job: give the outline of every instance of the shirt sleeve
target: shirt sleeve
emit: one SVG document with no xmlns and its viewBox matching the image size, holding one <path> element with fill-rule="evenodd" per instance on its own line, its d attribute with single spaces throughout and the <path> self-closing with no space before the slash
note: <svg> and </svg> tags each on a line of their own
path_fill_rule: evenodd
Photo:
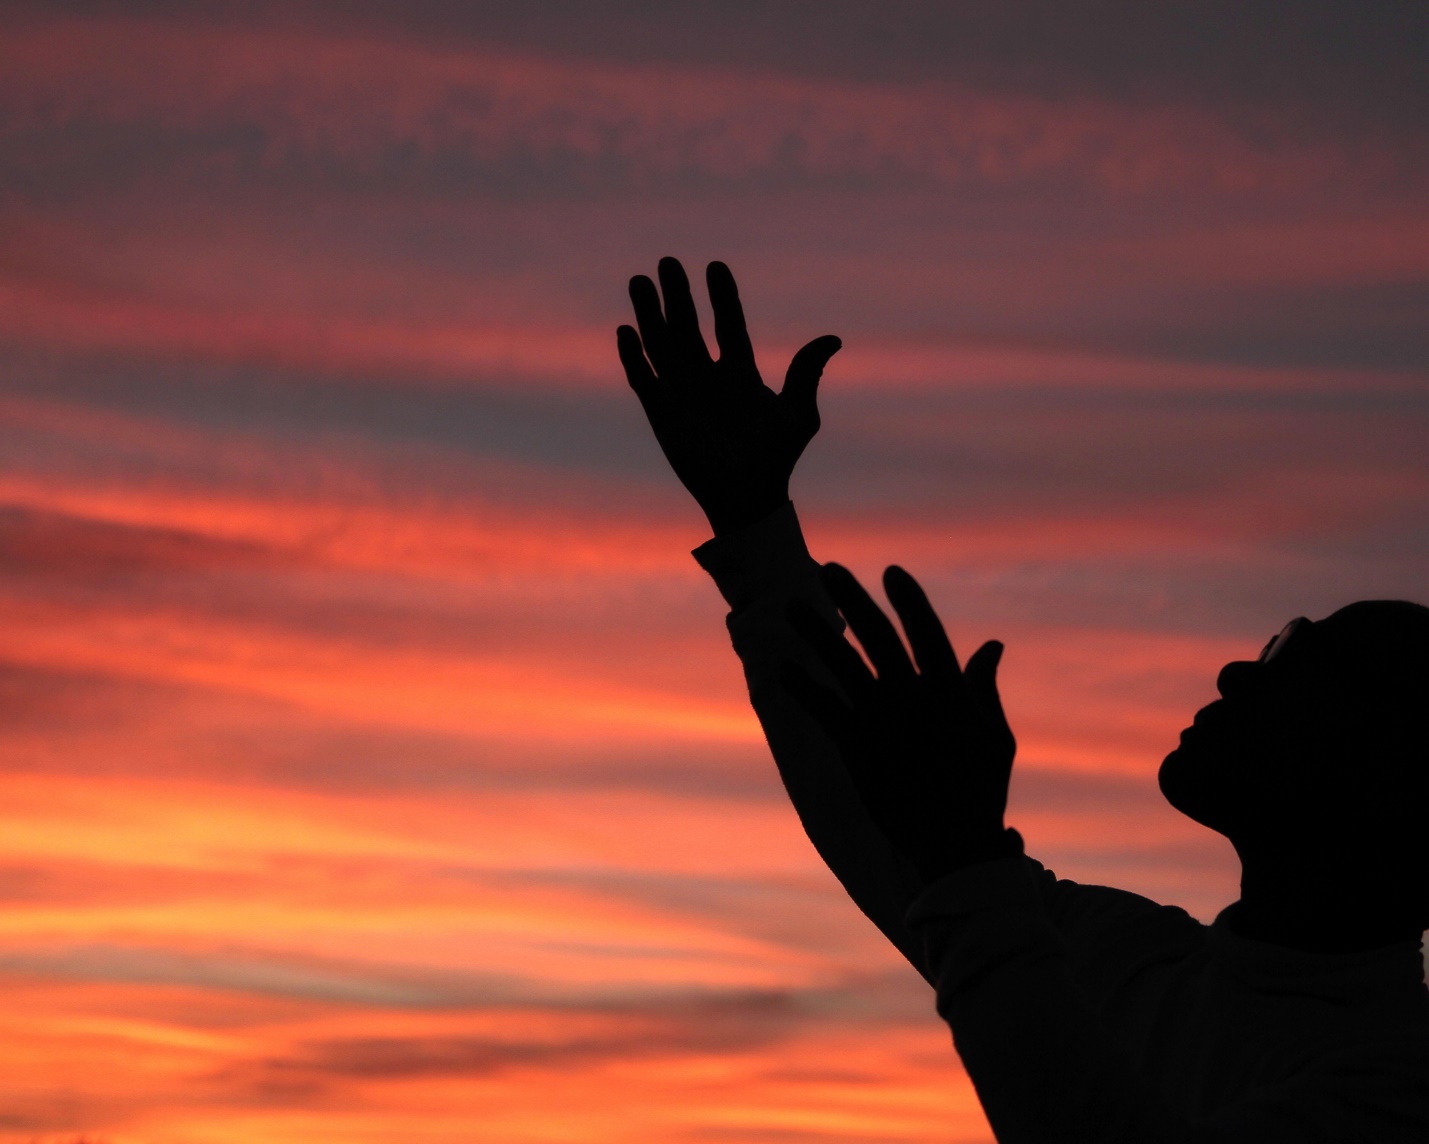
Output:
<svg viewBox="0 0 1429 1144">
<path fill-rule="evenodd" d="M 1025 861 L 1048 919 L 1062 941 L 1073 978 L 1096 1009 L 1104 1007 L 1132 978 L 1155 965 L 1179 961 L 1204 944 L 1206 927 L 1180 907 L 1168 906 L 1123 889 L 1064 880 L 1029 858 Z"/>
<path fill-rule="evenodd" d="M 938 1013 L 949 1023 L 957 1049 L 1000 1144 L 1402 1144 L 1429 1139 L 1423 1047 L 1384 1045 L 1355 1046 L 1342 1059 L 1323 1062 L 1292 1082 L 1195 1122 L 1171 1108 L 1130 1055 L 1118 1046 L 1072 976 L 1067 945 L 1050 918 L 1035 863 L 1012 859 L 965 868 L 933 884 L 912 904 L 908 927 L 923 938 L 936 983 Z"/>
<path fill-rule="evenodd" d="M 761 723 L 786 790 L 812 844 L 861 910 L 926 978 L 932 979 L 922 959 L 923 945 L 909 932 L 905 920 L 908 908 L 923 886 L 909 862 L 891 845 L 866 812 L 831 740 L 779 682 L 780 664 L 789 659 L 799 663 L 822 682 L 834 687 L 831 677 L 785 621 L 785 608 L 794 600 L 804 600 L 841 630 L 842 622 L 821 584 L 820 566 L 809 554 L 792 504 L 788 504 L 750 528 L 710 541 L 693 552 L 697 561 L 712 577 L 731 609 L 726 624 L 744 670 L 752 704 Z"/>
<path fill-rule="evenodd" d="M 894 848 L 866 813 L 832 742 L 778 681 L 781 661 L 794 659 L 828 686 L 837 686 L 785 620 L 785 609 L 792 600 L 805 600 L 839 630 L 843 624 L 822 586 L 819 564 L 810 556 L 792 503 L 787 504 L 750 528 L 710 541 L 693 552 L 697 561 L 711 576 L 731 609 L 726 623 L 744 671 L 751 698 L 785 786 L 808 837 L 855 903 L 930 983 L 934 978 L 924 962 L 924 943 L 906 928 L 907 910 L 924 886 L 910 862 Z M 1137 925 L 1147 912 L 1173 912 L 1190 928 L 1198 925 L 1186 915 L 1124 891 L 1061 880 L 1034 863 L 1038 887 L 1053 922 L 1076 955 L 1076 971 L 1089 984 L 1111 976 L 1121 966 L 1114 954 L 1127 927 Z"/>
</svg>

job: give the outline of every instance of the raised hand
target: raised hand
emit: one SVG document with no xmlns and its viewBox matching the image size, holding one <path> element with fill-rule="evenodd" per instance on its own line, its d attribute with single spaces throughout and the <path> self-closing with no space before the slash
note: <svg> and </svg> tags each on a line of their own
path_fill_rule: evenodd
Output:
<svg viewBox="0 0 1429 1144">
<path fill-rule="evenodd" d="M 1020 852 L 1016 835 L 1004 830 L 1004 815 L 1016 743 L 1002 709 L 994 677 L 1004 647 L 994 640 L 982 645 L 963 669 L 925 593 L 911 575 L 894 565 L 886 571 L 883 584 L 913 651 L 912 660 L 893 624 L 848 570 L 836 564 L 825 565 L 824 584 L 867 656 L 868 662 L 806 604 L 790 605 L 789 620 L 827 668 L 843 693 L 842 697 L 792 662 L 786 665 L 784 683 L 834 741 L 870 816 L 893 844 L 906 853 L 927 883 L 973 862 Z"/>
<path fill-rule="evenodd" d="M 647 276 L 632 277 L 629 290 L 639 330 L 625 324 L 617 330 L 618 349 L 628 380 L 639 399 L 659 443 L 677 476 L 703 509 L 716 535 L 738 530 L 762 519 L 788 500 L 788 486 L 795 464 L 821 424 L 816 403 L 817 384 L 828 359 L 842 346 L 838 337 L 824 336 L 811 341 L 794 355 L 779 394 L 765 385 L 757 368 L 734 278 L 723 262 L 710 262 L 706 275 L 720 357 L 712 360 L 703 338 L 685 270 L 675 258 L 664 258 L 659 263 L 660 292 Z"/>
</svg>

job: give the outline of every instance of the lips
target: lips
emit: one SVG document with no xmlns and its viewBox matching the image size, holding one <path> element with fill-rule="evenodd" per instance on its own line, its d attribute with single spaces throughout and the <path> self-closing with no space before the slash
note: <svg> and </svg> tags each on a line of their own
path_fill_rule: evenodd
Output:
<svg viewBox="0 0 1429 1144">
<path fill-rule="evenodd" d="M 1213 723 L 1218 717 L 1223 700 L 1216 700 L 1199 710 L 1193 720 L 1191 726 L 1183 729 L 1180 736 L 1183 743 L 1187 740 L 1188 736 L 1199 734 L 1206 730 L 1208 723 Z"/>
</svg>

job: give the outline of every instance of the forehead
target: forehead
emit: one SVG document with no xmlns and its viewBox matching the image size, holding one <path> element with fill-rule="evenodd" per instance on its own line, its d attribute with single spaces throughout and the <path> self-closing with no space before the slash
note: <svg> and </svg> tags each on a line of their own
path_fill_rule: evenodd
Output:
<svg viewBox="0 0 1429 1144">
<path fill-rule="evenodd" d="M 1423 652 L 1429 648 L 1429 608 L 1406 601 L 1384 600 L 1358 601 L 1340 608 L 1319 622 L 1320 626 L 1349 642 L 1362 643 L 1383 649 L 1398 648 Z"/>
<path fill-rule="evenodd" d="M 1418 681 L 1420 686 L 1429 686 L 1429 610 L 1415 604 L 1399 601 L 1361 601 L 1338 610 L 1315 624 L 1313 645 L 1337 661 L 1352 666 L 1356 672 L 1387 678 Z"/>
<path fill-rule="evenodd" d="M 1308 680 L 1306 673 L 1338 688 L 1360 691 L 1387 688 L 1394 690 L 1415 686 L 1429 689 L 1429 640 L 1411 624 L 1405 624 L 1400 616 L 1361 605 L 1344 609 L 1316 622 L 1298 616 L 1270 638 L 1258 656 L 1261 663 L 1273 662 L 1299 679 Z"/>
</svg>

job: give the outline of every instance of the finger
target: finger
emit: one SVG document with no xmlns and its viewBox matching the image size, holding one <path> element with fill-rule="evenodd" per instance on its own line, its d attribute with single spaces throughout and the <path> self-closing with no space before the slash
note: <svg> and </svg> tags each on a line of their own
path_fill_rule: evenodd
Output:
<svg viewBox="0 0 1429 1144">
<path fill-rule="evenodd" d="M 805 411 L 816 411 L 816 397 L 819 380 L 828 361 L 842 346 L 841 339 L 833 335 L 826 335 L 815 339 L 804 346 L 795 354 L 788 368 L 781 394 L 798 408 Z"/>
<path fill-rule="evenodd" d="M 823 729 L 830 739 L 846 754 L 857 739 L 858 723 L 854 711 L 831 689 L 817 682 L 801 664 L 785 660 L 779 667 L 779 679 L 785 689 Z"/>
<path fill-rule="evenodd" d="M 753 350 L 735 280 L 726 264 L 716 261 L 709 264 L 706 271 L 706 280 L 714 318 L 716 340 L 720 351 L 720 363 L 752 371 L 756 369 Z"/>
<path fill-rule="evenodd" d="M 788 622 L 798 636 L 802 638 L 840 686 L 846 696 L 855 701 L 873 687 L 875 679 L 864 660 L 839 632 L 835 631 L 805 600 L 794 600 L 788 606 L 785 612 Z"/>
<path fill-rule="evenodd" d="M 664 301 L 666 323 L 669 331 L 672 352 L 684 362 L 693 363 L 710 360 L 699 327 L 698 317 L 687 277 L 682 264 L 676 259 L 667 256 L 658 263 L 658 274 Z"/>
<path fill-rule="evenodd" d="M 960 680 L 960 670 L 956 655 L 940 620 L 922 588 L 910 574 L 898 566 L 890 566 L 885 572 L 883 582 L 886 593 L 901 622 L 920 672 L 927 676 L 944 680 Z"/>
<path fill-rule="evenodd" d="M 824 566 L 824 584 L 881 679 L 907 678 L 913 675 L 912 663 L 894 626 L 853 575 L 841 565 L 831 563 Z"/>
<path fill-rule="evenodd" d="M 629 293 L 643 346 L 656 373 L 665 376 L 673 363 L 670 345 L 670 334 L 661 310 L 659 294 L 653 281 L 648 276 L 638 275 L 630 279 Z"/>
<path fill-rule="evenodd" d="M 1005 648 L 1001 642 L 993 640 L 985 643 L 970 657 L 963 674 L 969 690 L 998 720 L 1003 726 L 1007 725 L 996 682 L 996 673 Z"/>
<path fill-rule="evenodd" d="M 617 328 L 617 347 L 619 356 L 629 384 L 649 412 L 650 402 L 656 397 L 658 385 L 657 379 L 646 358 L 639 335 L 632 326 L 624 325 Z"/>
</svg>

